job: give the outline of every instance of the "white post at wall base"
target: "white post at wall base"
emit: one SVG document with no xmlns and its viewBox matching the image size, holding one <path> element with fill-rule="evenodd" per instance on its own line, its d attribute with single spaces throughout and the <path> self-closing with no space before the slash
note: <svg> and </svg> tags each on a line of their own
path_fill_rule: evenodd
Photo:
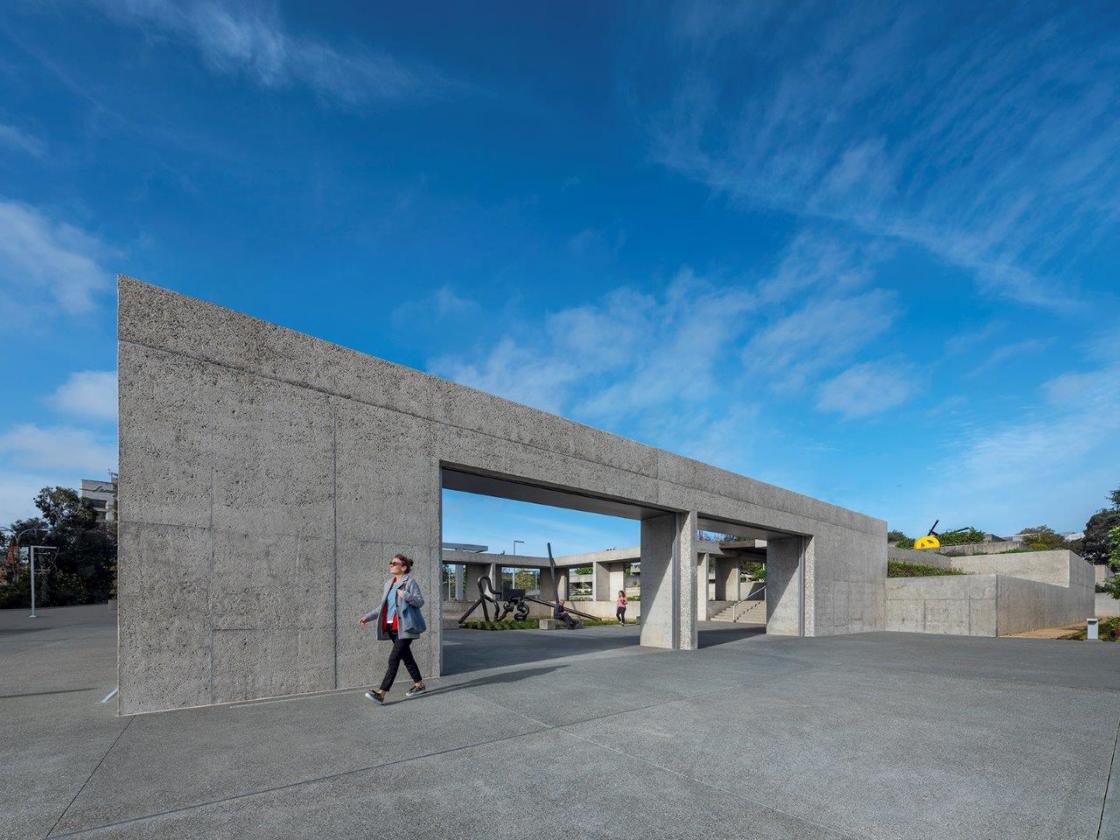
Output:
<svg viewBox="0 0 1120 840">
<path fill-rule="evenodd" d="M 1087 633 L 1086 640 L 1098 640 L 1098 620 L 1095 616 L 1087 619 Z"/>
</svg>

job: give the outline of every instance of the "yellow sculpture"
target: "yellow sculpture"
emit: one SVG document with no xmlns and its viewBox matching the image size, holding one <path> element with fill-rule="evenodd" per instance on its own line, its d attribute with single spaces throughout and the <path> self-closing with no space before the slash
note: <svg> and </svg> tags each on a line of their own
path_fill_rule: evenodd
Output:
<svg viewBox="0 0 1120 840">
<path fill-rule="evenodd" d="M 931 533 L 915 539 L 914 548 L 918 550 L 935 549 L 939 548 L 941 544 L 937 536 Z"/>
</svg>

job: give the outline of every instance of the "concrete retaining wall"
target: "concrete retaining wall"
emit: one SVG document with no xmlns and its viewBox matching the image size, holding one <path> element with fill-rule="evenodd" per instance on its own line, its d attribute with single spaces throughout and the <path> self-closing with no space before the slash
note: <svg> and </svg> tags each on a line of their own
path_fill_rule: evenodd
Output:
<svg viewBox="0 0 1120 840">
<path fill-rule="evenodd" d="M 429 598 L 430 615 L 440 615 L 441 491 L 447 473 L 507 481 L 537 493 L 578 491 L 580 498 L 641 511 L 643 644 L 683 649 L 696 646 L 696 575 L 693 563 L 700 517 L 789 535 L 776 575 L 782 583 L 771 631 L 822 635 L 883 629 L 885 612 L 886 525 L 878 520 L 151 286 L 122 277 L 119 283 L 118 359 L 120 400 L 118 711 L 132 713 L 367 685 L 386 654 L 356 618 L 378 603 L 389 557 L 401 551 L 415 558 L 414 576 Z M 412 647 L 425 674 L 439 674 L 442 667 L 440 621 Z"/>
<path fill-rule="evenodd" d="M 997 603 L 997 628 L 999 636 L 1050 627 L 1058 627 L 1080 622 L 1093 615 L 1095 608 L 1093 588 L 1056 586 L 1021 578 L 999 575 Z"/>
<path fill-rule="evenodd" d="M 942 546 L 938 551 L 943 554 L 953 556 L 968 556 L 982 554 L 993 554 L 1023 547 L 1021 543 L 1010 541 L 992 541 L 994 542 L 964 544 L 960 545 Z"/>
<path fill-rule="evenodd" d="M 1093 587 L 1093 566 L 1072 552 L 1064 550 L 1058 550 L 950 558 L 951 567 L 972 574 L 998 574 L 1060 586 Z"/>
<path fill-rule="evenodd" d="M 1116 616 L 1120 615 L 1120 600 L 1117 599 L 1106 593 L 1095 593 L 1095 614 L 1100 618 Z"/>
<path fill-rule="evenodd" d="M 903 632 L 918 632 L 956 635 L 997 636 L 997 575 L 967 575 L 917 578 L 889 578 L 886 582 L 887 602 L 887 630 Z"/>
<path fill-rule="evenodd" d="M 1093 572 L 1090 564 L 1068 550 L 951 558 L 951 567 L 967 572 L 964 576 L 939 576 L 923 578 L 888 578 L 887 582 L 887 630 L 983 636 L 1003 635 L 1076 623 L 1094 613 Z"/>
<path fill-rule="evenodd" d="M 888 559 L 910 563 L 934 566 L 941 568 L 951 568 L 951 559 L 930 549 L 921 551 L 909 549 L 903 549 L 888 545 Z"/>
</svg>

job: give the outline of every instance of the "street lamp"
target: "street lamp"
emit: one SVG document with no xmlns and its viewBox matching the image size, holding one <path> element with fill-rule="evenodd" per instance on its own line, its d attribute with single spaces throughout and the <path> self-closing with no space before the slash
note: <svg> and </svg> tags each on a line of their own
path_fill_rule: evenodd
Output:
<svg viewBox="0 0 1120 840">
<path fill-rule="evenodd" d="M 35 598 L 35 548 L 49 548 L 45 546 L 30 546 L 29 551 L 31 582 L 30 580 L 31 593 L 31 611 L 30 618 L 37 618 Z M 22 530 L 16 534 L 15 541 L 18 550 L 20 546 L 20 542 L 24 534 L 39 532 L 46 532 L 47 529 L 43 527 L 30 527 Z"/>
</svg>

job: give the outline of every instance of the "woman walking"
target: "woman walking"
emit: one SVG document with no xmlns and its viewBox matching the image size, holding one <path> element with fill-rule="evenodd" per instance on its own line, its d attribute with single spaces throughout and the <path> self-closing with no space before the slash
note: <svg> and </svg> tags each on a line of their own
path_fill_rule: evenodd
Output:
<svg viewBox="0 0 1120 840">
<path fill-rule="evenodd" d="M 411 642 L 427 629 L 420 608 L 424 602 L 419 586 L 411 576 L 413 561 L 405 555 L 395 554 L 389 564 L 390 577 L 385 581 L 383 598 L 379 606 L 362 617 L 358 622 L 363 625 L 374 621 L 378 640 L 391 639 L 393 644 L 385 674 L 379 688 L 372 688 L 364 695 L 378 704 L 383 704 L 387 693 L 395 679 L 402 660 L 414 684 L 406 693 L 406 697 L 413 697 L 426 690 L 420 671 L 410 649 Z"/>
<path fill-rule="evenodd" d="M 625 625 L 625 617 L 628 601 L 624 590 L 619 590 L 616 600 L 616 614 L 619 624 Z"/>
</svg>

